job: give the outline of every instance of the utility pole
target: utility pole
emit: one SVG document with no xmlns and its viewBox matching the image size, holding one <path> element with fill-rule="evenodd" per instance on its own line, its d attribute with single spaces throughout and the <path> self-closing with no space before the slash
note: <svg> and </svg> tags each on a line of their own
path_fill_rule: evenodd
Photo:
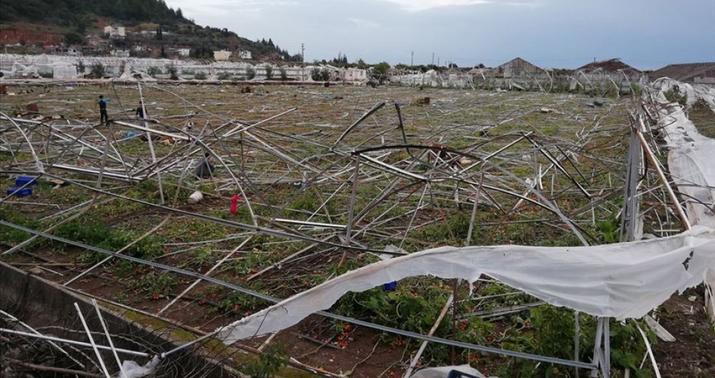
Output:
<svg viewBox="0 0 715 378">
<path fill-rule="evenodd" d="M 301 77 L 302 81 L 305 81 L 305 50 L 304 43 L 301 43 Z"/>
<path fill-rule="evenodd" d="M 414 51 L 411 51 L 411 63 L 410 65 L 411 67 L 414 66 Z"/>
<path fill-rule="evenodd" d="M 433 51 L 432 56 L 431 66 L 432 64 L 434 67 L 435 61 L 435 54 Z"/>
</svg>

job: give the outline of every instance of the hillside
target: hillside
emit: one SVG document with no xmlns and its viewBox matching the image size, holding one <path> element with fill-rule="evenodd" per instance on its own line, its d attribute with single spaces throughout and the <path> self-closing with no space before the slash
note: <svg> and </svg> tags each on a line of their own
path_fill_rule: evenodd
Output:
<svg viewBox="0 0 715 378">
<path fill-rule="evenodd" d="M 299 60 L 300 56 L 292 56 L 269 40 L 253 41 L 240 37 L 233 32 L 208 26 L 203 27 L 184 17 L 181 10 L 169 8 L 163 0 L 1 0 L 0 5 L 0 45 L 20 44 L 27 53 L 45 52 L 47 45 L 77 46 L 82 48 L 82 52 L 89 55 L 100 55 L 115 49 L 131 50 L 133 56 L 165 56 L 178 48 L 190 48 L 192 58 L 212 59 L 214 50 L 224 49 L 250 51 L 256 60 Z M 104 37 L 103 28 L 108 25 L 121 25 L 127 28 L 127 38 L 108 41 L 106 48 L 97 48 L 96 38 Z"/>
</svg>

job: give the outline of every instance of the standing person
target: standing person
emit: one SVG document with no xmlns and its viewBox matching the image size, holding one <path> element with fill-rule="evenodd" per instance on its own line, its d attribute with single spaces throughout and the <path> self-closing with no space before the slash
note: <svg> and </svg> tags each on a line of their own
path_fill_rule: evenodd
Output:
<svg viewBox="0 0 715 378">
<path fill-rule="evenodd" d="M 104 99 L 103 95 L 99 95 L 98 106 L 99 104 L 100 116 L 100 121 L 103 125 L 104 124 L 108 123 L 108 119 L 107 108 L 108 100 Z"/>
<path fill-rule="evenodd" d="M 214 167 L 210 160 L 211 156 L 209 152 L 206 152 L 203 159 L 200 162 L 195 171 L 195 175 L 199 178 L 211 178 L 214 170 Z"/>
<path fill-rule="evenodd" d="M 138 119 L 144 119 L 145 117 L 144 110 L 144 106 L 142 101 L 140 101 L 135 113 Z"/>
</svg>

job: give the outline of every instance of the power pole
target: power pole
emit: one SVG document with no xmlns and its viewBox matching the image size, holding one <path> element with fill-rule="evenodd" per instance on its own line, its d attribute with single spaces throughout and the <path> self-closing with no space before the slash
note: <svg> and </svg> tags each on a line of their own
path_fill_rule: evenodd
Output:
<svg viewBox="0 0 715 378">
<path fill-rule="evenodd" d="M 435 54 L 433 51 L 432 56 L 432 61 L 431 63 L 434 67 L 435 61 Z"/>
<path fill-rule="evenodd" d="M 305 50 L 304 43 L 301 43 L 301 77 L 302 81 L 303 81 L 307 80 L 305 78 Z"/>
<path fill-rule="evenodd" d="M 410 65 L 411 67 L 414 66 L 414 51 L 411 51 L 411 63 Z"/>
</svg>

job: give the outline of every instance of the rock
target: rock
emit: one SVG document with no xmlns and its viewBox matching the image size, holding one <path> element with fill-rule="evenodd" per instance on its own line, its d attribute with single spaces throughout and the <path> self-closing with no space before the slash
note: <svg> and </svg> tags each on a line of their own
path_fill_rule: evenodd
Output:
<svg viewBox="0 0 715 378">
<path fill-rule="evenodd" d="M 202 193 L 200 191 L 196 191 L 190 195 L 188 199 L 188 202 L 191 204 L 195 204 L 201 202 L 203 199 L 204 198 Z"/>
<path fill-rule="evenodd" d="M 431 98 L 429 97 L 422 97 L 414 99 L 413 99 L 411 103 L 412 105 L 416 105 L 420 106 L 429 105 L 431 101 Z"/>
</svg>

